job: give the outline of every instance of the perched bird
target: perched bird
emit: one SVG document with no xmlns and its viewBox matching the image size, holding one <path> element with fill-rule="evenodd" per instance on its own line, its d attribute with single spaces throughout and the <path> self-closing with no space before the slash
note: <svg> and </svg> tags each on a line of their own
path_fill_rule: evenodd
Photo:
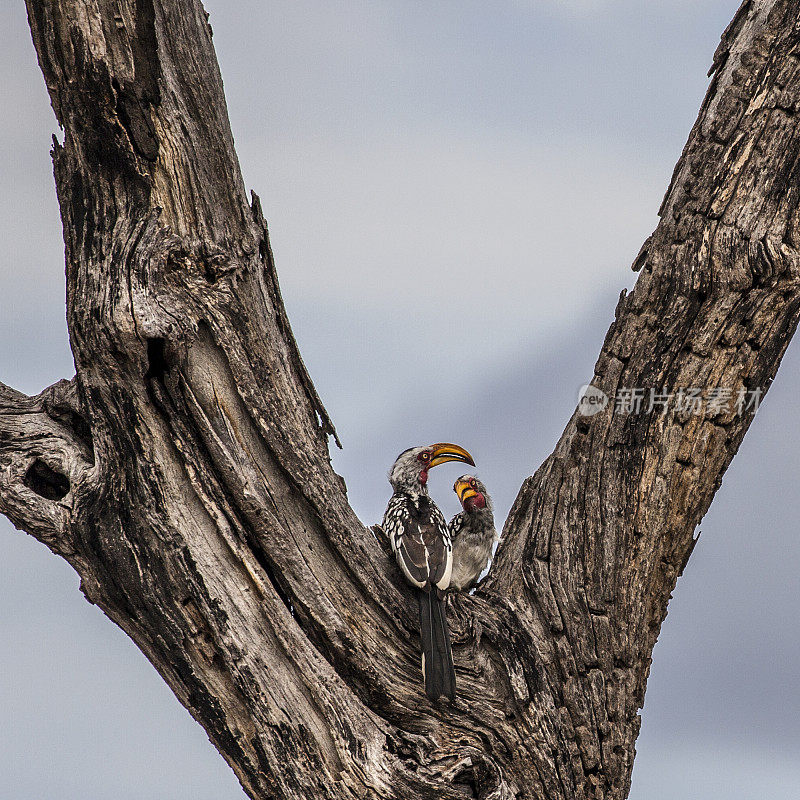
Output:
<svg viewBox="0 0 800 800">
<path fill-rule="evenodd" d="M 463 510 L 453 517 L 449 525 L 449 530 L 453 545 L 453 564 L 450 588 L 459 591 L 468 591 L 475 586 L 482 572 L 487 568 L 495 542 L 499 540 L 494 523 L 492 502 L 482 482 L 473 476 L 465 475 L 455 481 L 454 490 L 458 496 Z"/>
<path fill-rule="evenodd" d="M 433 701 L 444 695 L 452 700 L 455 694 L 455 676 L 445 611 L 444 593 L 450 585 L 452 562 L 452 546 L 445 518 L 429 496 L 427 486 L 428 470 L 449 461 L 462 461 L 474 466 L 472 458 L 466 450 L 451 443 L 438 443 L 425 447 L 410 448 L 399 455 L 391 469 L 389 479 L 394 491 L 384 516 L 382 527 L 389 538 L 398 563 L 407 580 L 419 590 L 420 631 L 422 655 L 422 668 L 427 696 Z"/>
</svg>

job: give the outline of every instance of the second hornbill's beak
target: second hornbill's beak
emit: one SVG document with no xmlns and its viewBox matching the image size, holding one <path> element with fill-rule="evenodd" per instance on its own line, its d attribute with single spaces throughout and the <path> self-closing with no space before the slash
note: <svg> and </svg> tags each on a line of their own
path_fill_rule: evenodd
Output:
<svg viewBox="0 0 800 800">
<path fill-rule="evenodd" d="M 454 489 L 463 506 L 467 500 L 478 495 L 478 492 L 470 486 L 469 481 L 460 479 L 454 483 Z"/>
<path fill-rule="evenodd" d="M 449 461 L 461 461 L 474 466 L 474 462 L 470 454 L 463 448 L 457 445 L 449 443 L 439 443 L 431 446 L 432 457 L 428 465 L 428 468 L 440 465 Z"/>
</svg>

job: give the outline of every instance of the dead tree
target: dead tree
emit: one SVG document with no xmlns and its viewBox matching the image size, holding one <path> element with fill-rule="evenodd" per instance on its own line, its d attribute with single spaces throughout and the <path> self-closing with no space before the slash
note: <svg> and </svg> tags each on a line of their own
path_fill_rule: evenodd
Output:
<svg viewBox="0 0 800 800">
<path fill-rule="evenodd" d="M 417 654 L 415 606 L 390 556 L 349 507 L 342 482 L 329 465 L 328 437 L 336 435 L 298 353 L 281 299 L 265 222 L 256 196 L 248 204 L 233 145 L 207 17 L 199 0 L 26 0 L 33 40 L 65 142 L 52 148 L 66 250 L 67 318 L 77 375 L 29 398 L 0 384 L 0 511 L 74 566 L 83 592 L 132 638 L 214 742 L 252 798 L 548 798 L 623 798 L 627 795 L 651 654 L 672 591 L 693 546 L 693 535 L 750 423 L 752 412 L 624 414 L 612 404 L 595 416 L 573 416 L 553 454 L 523 485 L 508 519 L 494 569 L 477 593 L 450 601 L 459 697 L 453 706 L 431 706 L 422 693 Z M 687 387 L 768 388 L 798 321 L 800 310 L 800 59 L 800 0 L 749 0 L 742 5 L 714 56 L 711 85 L 661 208 L 659 224 L 635 260 L 637 287 L 620 301 L 597 362 L 593 384 L 610 396 L 625 387 L 656 387 L 668 394 Z"/>
</svg>

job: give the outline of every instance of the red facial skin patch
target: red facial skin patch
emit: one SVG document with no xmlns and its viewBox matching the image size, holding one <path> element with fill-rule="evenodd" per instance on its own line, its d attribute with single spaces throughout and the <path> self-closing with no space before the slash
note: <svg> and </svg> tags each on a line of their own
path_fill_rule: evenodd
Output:
<svg viewBox="0 0 800 800">
<path fill-rule="evenodd" d="M 476 495 L 467 499 L 465 503 L 467 510 L 482 509 L 486 507 L 486 501 L 484 495 L 481 493 L 477 493 Z"/>
</svg>

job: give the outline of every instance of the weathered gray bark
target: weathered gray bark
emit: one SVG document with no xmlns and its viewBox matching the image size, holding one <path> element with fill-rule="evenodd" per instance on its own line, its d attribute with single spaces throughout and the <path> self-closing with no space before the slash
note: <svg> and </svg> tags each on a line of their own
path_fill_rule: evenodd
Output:
<svg viewBox="0 0 800 800">
<path fill-rule="evenodd" d="M 328 458 L 327 437 L 334 432 L 300 359 L 282 304 L 258 198 L 248 205 L 235 155 L 209 26 L 199 0 L 27 0 L 34 42 L 65 141 L 52 152 L 66 246 L 68 325 L 77 374 L 31 399 L 3 386 L 0 392 L 0 511 L 74 565 L 84 593 L 131 636 L 209 735 L 253 798 L 623 798 L 627 795 L 650 657 L 671 592 L 693 545 L 693 535 L 753 415 L 621 414 L 612 407 L 594 417 L 573 416 L 553 455 L 525 482 L 510 515 L 492 573 L 475 595 L 450 601 L 459 696 L 453 707 L 432 707 L 422 692 L 417 656 L 415 605 L 380 540 L 356 518 Z M 622 387 L 768 387 L 800 315 L 799 0 L 745 1 L 715 54 L 712 83 L 661 210 L 661 221 L 633 265 L 641 273 L 634 292 L 621 299 L 598 361 L 594 383 L 610 395 Z"/>
</svg>

